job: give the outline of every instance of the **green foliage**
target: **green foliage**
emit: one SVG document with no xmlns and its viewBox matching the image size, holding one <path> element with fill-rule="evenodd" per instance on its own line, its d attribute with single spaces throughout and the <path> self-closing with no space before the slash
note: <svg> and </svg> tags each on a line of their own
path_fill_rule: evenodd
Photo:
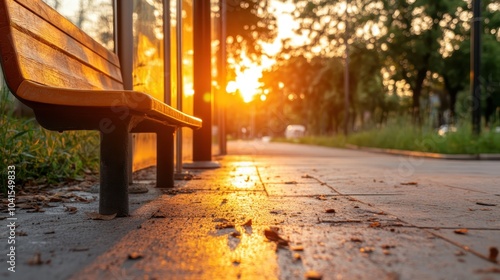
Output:
<svg viewBox="0 0 500 280">
<path fill-rule="evenodd" d="M 22 185 L 30 183 L 40 183 L 55 184 L 65 180 L 75 179 L 87 172 L 97 172 L 99 165 L 99 136 L 97 132 L 75 131 L 61 133 L 49 131 L 40 127 L 34 119 L 16 118 L 13 113 L 14 104 L 8 97 L 9 92 L 2 88 L 0 102 L 0 167 L 1 191 L 6 192 L 6 174 L 7 166 L 14 165 L 16 170 L 16 185 Z"/>
<path fill-rule="evenodd" d="M 366 147 L 389 149 L 407 150 L 436 153 L 451 154 L 468 154 L 491 153 L 500 153 L 500 133 L 491 131 L 484 132 L 480 137 L 473 135 L 471 131 L 470 125 L 463 125 L 458 127 L 456 132 L 450 132 L 442 136 L 438 135 L 437 131 L 432 129 L 425 129 L 417 128 L 411 125 L 409 120 L 392 123 L 381 128 L 355 133 L 348 136 L 347 139 L 342 135 L 327 137 L 306 137 L 294 140 L 278 139 L 275 141 L 283 141 L 334 147 L 344 147 L 348 144 Z"/>
</svg>

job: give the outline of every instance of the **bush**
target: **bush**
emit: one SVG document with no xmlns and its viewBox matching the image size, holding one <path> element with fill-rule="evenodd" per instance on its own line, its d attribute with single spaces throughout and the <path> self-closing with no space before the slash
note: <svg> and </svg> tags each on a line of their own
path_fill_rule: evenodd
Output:
<svg viewBox="0 0 500 280">
<path fill-rule="evenodd" d="M 67 180 L 75 179 L 87 172 L 97 172 L 99 165 L 99 136 L 98 132 L 82 131 L 72 131 L 61 133 L 46 130 L 39 126 L 35 119 L 18 118 L 13 115 L 14 104 L 9 98 L 9 91 L 2 88 L 1 93 L 0 118 L 0 163 L 2 186 L 1 191 L 6 192 L 7 166 L 14 165 L 16 170 L 16 185 L 21 186 L 28 183 L 40 183 L 55 184 Z"/>
</svg>

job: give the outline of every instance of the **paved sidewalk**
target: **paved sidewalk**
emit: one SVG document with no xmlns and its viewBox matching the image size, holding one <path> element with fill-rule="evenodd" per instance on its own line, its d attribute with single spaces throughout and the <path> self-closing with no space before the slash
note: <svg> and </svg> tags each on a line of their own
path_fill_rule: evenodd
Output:
<svg viewBox="0 0 500 280">
<path fill-rule="evenodd" d="M 132 195 L 132 217 L 106 221 L 89 220 L 83 212 L 95 211 L 97 203 L 75 204 L 79 212 L 71 215 L 56 207 L 44 213 L 23 214 L 20 228 L 28 234 L 19 238 L 19 265 L 15 274 L 1 271 L 0 276 L 9 279 L 176 279 L 420 279 L 500 279 L 500 257 L 494 256 L 500 247 L 500 186 L 499 163 L 492 161 L 461 161 L 411 158 L 356 151 L 287 144 L 239 141 L 229 143 L 230 155 L 219 159 L 222 164 L 220 169 L 195 172 L 196 180 L 178 182 L 178 187 L 165 193 L 153 188 L 154 171 L 147 173 L 135 182 L 149 188 L 149 193 Z M 37 251 L 41 255 L 42 263 L 27 265 Z M 6 236 L 2 230 L 1 240 Z M 1 261 L 5 264 L 3 252 Z"/>
</svg>

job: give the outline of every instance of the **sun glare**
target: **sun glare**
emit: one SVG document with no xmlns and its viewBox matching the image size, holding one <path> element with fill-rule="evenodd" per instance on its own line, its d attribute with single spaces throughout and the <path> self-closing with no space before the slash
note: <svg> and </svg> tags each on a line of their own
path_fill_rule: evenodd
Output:
<svg viewBox="0 0 500 280">
<path fill-rule="evenodd" d="M 236 76 L 234 80 L 228 82 L 226 89 L 227 93 L 239 93 L 242 97 L 244 102 L 247 103 L 252 102 L 254 98 L 261 90 L 261 84 L 259 80 L 262 76 L 263 66 L 258 65 L 247 57 L 245 51 L 241 55 L 241 62 L 232 66 L 235 68 Z"/>
</svg>

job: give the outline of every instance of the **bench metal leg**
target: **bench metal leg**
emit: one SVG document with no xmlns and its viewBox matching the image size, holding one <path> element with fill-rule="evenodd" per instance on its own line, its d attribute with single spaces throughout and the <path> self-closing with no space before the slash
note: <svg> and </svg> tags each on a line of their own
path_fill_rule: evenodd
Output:
<svg viewBox="0 0 500 280">
<path fill-rule="evenodd" d="M 117 216 L 128 216 L 129 212 L 128 205 L 128 173 L 127 162 L 129 150 L 129 143 L 128 130 L 125 124 L 117 125 L 112 132 L 108 133 L 101 132 L 100 157 L 100 188 L 99 213 L 105 215 L 117 214 Z"/>
<path fill-rule="evenodd" d="M 157 188 L 170 188 L 174 187 L 174 129 L 169 128 L 165 129 L 156 132 L 157 138 Z"/>
</svg>

